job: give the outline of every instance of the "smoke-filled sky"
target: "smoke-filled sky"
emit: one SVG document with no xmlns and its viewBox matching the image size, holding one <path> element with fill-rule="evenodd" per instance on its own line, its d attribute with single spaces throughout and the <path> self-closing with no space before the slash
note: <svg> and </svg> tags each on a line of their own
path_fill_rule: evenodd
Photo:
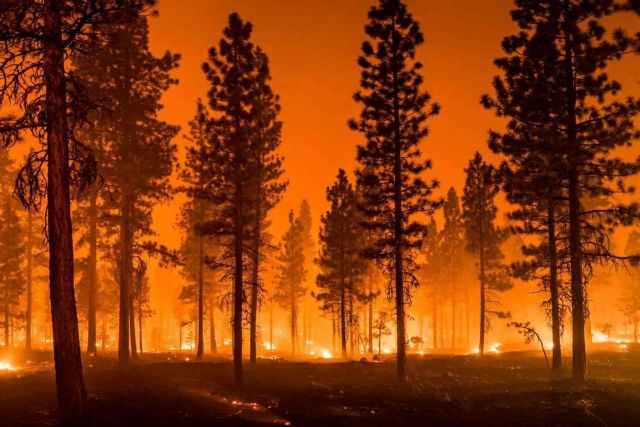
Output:
<svg viewBox="0 0 640 427">
<path fill-rule="evenodd" d="M 347 128 L 346 121 L 358 114 L 358 108 L 351 96 L 358 86 L 360 72 L 356 62 L 364 36 L 363 28 L 372 0 L 160 0 L 159 17 L 151 20 L 151 47 L 157 54 L 167 49 L 182 54 L 181 65 L 176 74 L 181 83 L 165 96 L 163 117 L 185 129 L 194 112 L 197 97 L 205 98 L 208 84 L 200 68 L 210 46 L 217 45 L 229 14 L 235 11 L 254 24 L 254 42 L 262 47 L 270 57 L 274 89 L 281 97 L 282 111 L 281 118 L 284 123 L 282 152 L 290 185 L 284 200 L 273 213 L 275 235 L 280 236 L 286 226 L 287 211 L 298 206 L 302 198 L 309 199 L 316 222 L 326 207 L 324 189 L 331 184 L 339 167 L 351 171 L 355 165 L 355 148 L 361 137 Z M 433 176 L 441 181 L 443 190 L 451 186 L 460 189 L 464 181 L 463 168 L 476 149 L 488 155 L 485 141 L 489 127 L 499 128 L 501 122 L 479 105 L 479 98 L 484 93 L 491 93 L 491 81 L 496 72 L 492 60 L 501 54 L 500 44 L 503 37 L 517 30 L 510 18 L 511 0 L 450 0 L 444 1 L 408 0 L 409 9 L 420 22 L 427 42 L 418 51 L 418 59 L 424 64 L 425 86 L 442 106 L 442 113 L 430 121 L 431 135 L 423 142 L 423 152 L 434 161 Z M 177 203 L 158 209 L 156 220 L 163 241 L 172 244 L 180 237 L 173 227 Z M 639 61 L 632 57 L 624 67 L 616 67 L 623 81 L 637 87 Z"/>
</svg>

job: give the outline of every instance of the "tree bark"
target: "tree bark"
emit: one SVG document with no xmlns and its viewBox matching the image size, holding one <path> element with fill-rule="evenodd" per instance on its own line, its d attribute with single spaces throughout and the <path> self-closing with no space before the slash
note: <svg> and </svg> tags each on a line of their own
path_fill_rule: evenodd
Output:
<svg viewBox="0 0 640 427">
<path fill-rule="evenodd" d="M 250 316 L 250 363 L 255 364 L 257 360 L 257 323 L 258 301 L 260 253 L 261 239 L 261 215 L 262 217 L 260 191 L 258 187 L 257 192 L 257 199 L 255 202 L 254 223 L 253 225 L 254 229 L 252 239 L 252 258 L 251 285 Z"/>
<path fill-rule="evenodd" d="M 201 361 L 204 356 L 204 247 L 203 236 L 198 236 L 198 291 L 197 289 L 198 297 L 198 319 L 196 360 Z M 200 218 L 202 222 L 202 214 Z M 200 208 L 201 212 L 202 208 Z"/>
<path fill-rule="evenodd" d="M 92 185 L 90 192 L 89 221 L 89 259 L 88 298 L 87 325 L 88 329 L 87 346 L 87 353 L 92 354 L 96 354 L 97 350 L 96 343 L 96 310 L 97 288 L 97 190 L 96 185 Z"/>
<path fill-rule="evenodd" d="M 131 295 L 128 301 L 129 305 L 128 314 L 129 312 L 129 330 L 130 334 L 131 356 L 132 359 L 136 359 L 138 355 L 137 352 L 136 336 L 135 325 L 135 303 L 134 305 L 135 299 L 133 293 L 134 292 L 130 292 Z"/>
<path fill-rule="evenodd" d="M 33 218 L 31 209 L 27 209 L 27 269 L 26 300 L 25 323 L 25 349 L 29 352 L 32 348 L 32 308 L 33 270 Z"/>
<path fill-rule="evenodd" d="M 573 61 L 574 52 L 571 31 L 574 20 L 572 16 L 572 8 L 570 0 L 564 0 L 564 27 L 565 61 L 566 117 L 567 140 L 570 153 L 568 157 L 569 165 L 569 234 L 572 308 L 572 377 L 575 381 L 582 382 L 587 379 L 587 365 L 585 339 L 585 320 L 584 287 L 582 273 L 581 227 L 580 220 L 581 211 L 578 163 L 580 159 L 580 153 L 577 137 L 576 95 L 574 76 L 575 72 Z"/>
<path fill-rule="evenodd" d="M 212 296 L 210 299 L 210 310 L 209 314 L 210 326 L 210 349 L 211 353 L 216 354 L 217 352 L 217 346 L 215 328 L 215 304 L 214 299 Z"/>
<path fill-rule="evenodd" d="M 120 227 L 120 263 L 119 294 L 119 331 L 118 354 L 118 359 L 121 364 L 128 364 L 131 356 L 130 352 L 129 309 L 129 303 L 130 285 L 132 273 L 132 269 L 130 249 L 130 224 L 129 226 L 130 219 L 127 198 L 123 197 L 121 210 Z"/>
<path fill-rule="evenodd" d="M 59 417 L 64 425 L 86 425 L 89 421 L 89 415 L 86 392 L 83 378 L 74 287 L 74 265 L 70 201 L 70 186 L 67 117 L 63 42 L 62 37 L 61 0 L 49 0 L 44 3 L 44 46 L 43 71 L 46 91 L 45 106 L 48 163 L 47 172 L 47 193 L 48 231 L 50 251 L 49 265 L 50 275 L 50 291 L 54 354 Z"/>
</svg>

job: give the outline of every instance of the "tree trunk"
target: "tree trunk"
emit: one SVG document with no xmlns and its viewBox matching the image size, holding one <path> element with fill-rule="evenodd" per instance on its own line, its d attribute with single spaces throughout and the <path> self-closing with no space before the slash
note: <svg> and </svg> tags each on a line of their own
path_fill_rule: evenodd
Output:
<svg viewBox="0 0 640 427">
<path fill-rule="evenodd" d="M 43 70 L 46 92 L 45 107 L 48 163 L 47 172 L 47 194 L 48 230 L 50 253 L 49 265 L 51 310 L 52 314 L 53 342 L 59 415 L 63 425 L 83 425 L 88 423 L 89 417 L 86 392 L 83 378 L 74 287 L 74 264 L 70 202 L 69 161 L 64 59 L 62 36 L 61 0 L 49 0 L 44 3 L 44 23 L 45 31 L 43 39 L 44 54 L 43 59 Z"/>
<path fill-rule="evenodd" d="M 565 80 L 567 99 L 566 123 L 567 133 L 567 140 L 570 153 L 568 157 L 569 165 L 569 233 L 572 311 L 572 376 L 575 381 L 582 382 L 587 379 L 587 365 L 585 339 L 585 318 L 584 287 L 582 273 L 581 229 L 580 218 L 581 213 L 578 164 L 580 151 L 578 145 L 577 135 L 576 98 L 573 58 L 574 54 L 571 32 L 571 26 L 574 22 L 570 0 L 565 0 L 564 21 L 565 65 Z"/>
<path fill-rule="evenodd" d="M 10 347 L 9 330 L 9 310 L 8 305 L 9 304 L 5 303 L 3 312 L 4 312 L 4 344 L 5 349 L 9 349 Z"/>
<path fill-rule="evenodd" d="M 486 301 L 485 286 L 486 280 L 485 273 L 485 256 L 484 213 L 485 215 L 484 208 L 484 177 L 480 176 L 478 179 L 478 193 L 479 219 L 479 253 L 480 275 L 480 307 L 479 344 L 478 351 L 480 355 L 484 354 L 485 333 L 486 315 Z"/>
<path fill-rule="evenodd" d="M 255 204 L 254 231 L 252 238 L 253 242 L 252 255 L 251 288 L 250 313 L 250 363 L 255 364 L 257 360 L 257 323 L 258 301 L 259 279 L 259 270 L 260 254 L 261 238 L 260 234 L 261 224 L 261 201 L 258 196 L 258 200 Z"/>
<path fill-rule="evenodd" d="M 341 282 L 340 308 L 340 325 L 341 347 L 341 354 L 343 359 L 347 359 L 347 346 L 346 323 L 346 305 L 345 288 L 344 279 Z"/>
<path fill-rule="evenodd" d="M 198 236 L 198 304 L 197 341 L 196 360 L 201 361 L 204 356 L 204 247 L 203 236 Z M 200 217 L 201 221 L 203 220 L 202 214 Z M 202 207 L 200 209 L 202 213 Z"/>
<path fill-rule="evenodd" d="M 551 303 L 553 348 L 552 351 L 552 371 L 557 372 L 561 367 L 561 322 L 560 313 L 559 290 L 557 268 L 557 251 L 555 225 L 555 203 L 552 194 L 548 201 L 548 234 L 549 256 L 550 267 L 549 274 L 549 282 Z"/>
<path fill-rule="evenodd" d="M 393 172 L 394 192 L 394 222 L 393 226 L 395 281 L 396 330 L 397 350 L 397 379 L 402 382 L 406 381 L 407 377 L 405 342 L 405 322 L 403 260 L 403 233 L 404 229 L 402 203 L 402 159 L 400 127 L 400 105 L 398 83 L 397 67 L 393 66 L 393 120 L 394 168 Z M 394 53 L 394 66 L 397 62 L 396 53 Z M 398 42 L 394 40 L 394 44 Z"/>
<path fill-rule="evenodd" d="M 138 300 L 138 325 L 139 347 L 139 354 L 142 355 L 143 351 L 143 335 L 142 326 L 143 322 L 142 309 L 142 302 L 140 297 Z"/>
<path fill-rule="evenodd" d="M 369 308 L 368 315 L 369 320 L 368 327 L 368 352 L 373 354 L 373 285 L 371 275 L 369 278 L 369 293 L 368 310 Z"/>
<path fill-rule="evenodd" d="M 135 309 L 133 293 L 132 294 L 128 301 L 129 305 L 129 328 L 130 336 L 131 354 L 131 358 L 136 359 L 137 357 L 137 346 L 136 342 L 135 321 Z"/>
<path fill-rule="evenodd" d="M 96 341 L 96 310 L 97 288 L 97 196 L 97 189 L 95 183 L 90 190 L 89 223 L 89 259 L 88 298 L 87 325 L 88 329 L 87 346 L 87 353 L 94 354 L 97 352 Z"/>
<path fill-rule="evenodd" d="M 215 304 L 214 299 L 212 296 L 210 299 L 210 310 L 209 314 L 210 326 L 210 350 L 212 354 L 217 354 L 217 346 L 215 328 Z"/>
<path fill-rule="evenodd" d="M 438 332 L 437 311 L 437 304 L 435 298 L 433 298 L 432 304 L 432 308 L 433 312 L 432 313 L 433 317 L 432 321 L 433 333 L 433 343 L 434 349 L 438 349 Z"/>
<path fill-rule="evenodd" d="M 233 298 L 233 350 L 234 372 L 234 382 L 237 387 L 242 386 L 243 382 L 242 349 L 242 325 L 243 293 L 243 267 L 244 233 L 243 215 L 242 202 L 243 204 L 242 186 L 238 183 L 236 187 L 235 216 L 235 266 Z"/>
<path fill-rule="evenodd" d="M 129 340 L 130 336 L 129 323 L 129 302 L 131 289 L 132 263 L 132 255 L 130 251 L 131 246 L 130 241 L 131 237 L 130 230 L 130 218 L 128 198 L 123 197 L 121 202 L 120 235 L 120 251 L 119 304 L 119 330 L 118 353 L 118 359 L 120 363 L 125 364 L 129 362 L 131 357 Z"/>
<path fill-rule="evenodd" d="M 27 267 L 26 300 L 25 323 L 25 350 L 30 351 L 32 347 L 32 309 L 33 269 L 33 221 L 31 209 L 27 209 Z"/>
</svg>

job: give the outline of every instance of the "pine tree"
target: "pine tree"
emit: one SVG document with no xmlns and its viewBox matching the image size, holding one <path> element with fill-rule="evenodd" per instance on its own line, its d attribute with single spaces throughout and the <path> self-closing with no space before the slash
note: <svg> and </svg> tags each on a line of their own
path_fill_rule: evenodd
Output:
<svg viewBox="0 0 640 427">
<path fill-rule="evenodd" d="M 256 83 L 254 78 L 257 70 L 255 47 L 251 41 L 252 24 L 243 21 L 236 12 L 229 16 L 228 25 L 224 30 L 218 48 L 210 48 L 208 61 L 203 64 L 203 70 L 211 86 L 208 92 L 209 107 L 212 111 L 211 132 L 220 137 L 211 154 L 211 159 L 216 175 L 211 186 L 212 196 L 219 208 L 219 216 L 202 227 L 200 232 L 225 237 L 226 247 L 222 259 L 229 268 L 225 275 L 233 282 L 231 293 L 232 310 L 234 381 L 238 387 L 243 384 L 242 341 L 243 309 L 246 299 L 245 286 L 245 269 L 249 256 L 247 249 L 250 243 L 251 229 L 253 222 L 251 198 L 252 192 L 253 162 L 252 143 L 253 129 L 253 102 Z"/>
<path fill-rule="evenodd" d="M 296 355 L 298 335 L 298 316 L 300 301 L 308 291 L 303 285 L 305 279 L 306 271 L 304 267 L 305 261 L 303 241 L 303 228 L 299 219 L 294 216 L 294 212 L 290 210 L 289 217 L 289 227 L 282 239 L 281 249 L 277 259 L 279 263 L 276 285 L 276 290 L 274 297 L 281 307 L 289 312 L 291 332 L 291 352 L 292 356 Z"/>
<path fill-rule="evenodd" d="M 278 96 L 274 94 L 269 82 L 271 78 L 268 59 L 267 55 L 257 46 L 255 50 L 256 72 L 252 79 L 254 83 L 251 111 L 252 127 L 250 139 L 251 186 L 251 211 L 252 215 L 250 252 L 251 268 L 251 279 L 250 314 L 249 318 L 250 328 L 249 338 L 250 344 L 250 362 L 255 364 L 257 356 L 257 318 L 260 296 L 263 291 L 260 277 L 262 261 L 266 258 L 266 252 L 269 248 L 271 237 L 267 231 L 269 224 L 267 217 L 269 213 L 278 203 L 287 187 L 288 183 L 281 178 L 284 172 L 282 168 L 283 159 L 278 155 L 277 150 L 281 143 L 281 133 L 282 123 L 277 119 L 280 109 Z"/>
<path fill-rule="evenodd" d="M 363 55 L 358 60 L 361 69 L 361 89 L 353 98 L 362 105 L 360 119 L 350 121 L 350 127 L 365 134 L 366 144 L 358 147 L 358 158 L 361 168 L 358 172 L 358 181 L 364 195 L 363 203 L 367 226 L 376 232 L 376 242 L 369 252 L 371 257 L 381 262 L 391 279 L 390 295 L 394 296 L 397 322 L 397 376 L 400 381 L 406 380 L 405 323 L 405 308 L 412 288 L 418 285 L 414 273 L 416 268 L 412 250 L 420 247 L 426 226 L 415 220 L 415 214 L 432 212 L 439 204 L 430 199 L 437 182 L 426 183 L 422 177 L 432 164 L 423 159 L 418 145 L 428 132 L 425 123 L 428 118 L 438 113 L 439 105 L 431 104 L 429 94 L 422 89 L 421 64 L 415 60 L 416 48 L 423 43 L 423 36 L 418 23 L 400 0 L 380 0 L 379 4 L 371 8 L 365 31 L 369 39 L 362 44 Z"/>
<path fill-rule="evenodd" d="M 353 311 L 354 301 L 358 299 L 363 301 L 366 297 L 362 288 L 365 273 L 368 265 L 363 256 L 364 230 L 361 226 L 356 194 L 344 170 L 340 169 L 333 185 L 327 189 L 327 200 L 330 204 L 330 209 L 321 217 L 320 240 L 321 248 L 316 262 L 321 270 L 315 280 L 320 291 L 314 296 L 321 304 L 321 309 L 326 312 L 337 314 L 339 321 L 342 358 L 347 359 L 347 328 L 356 321 L 356 315 Z"/>
<path fill-rule="evenodd" d="M 558 168 L 568 201 L 568 259 L 570 267 L 572 330 L 572 376 L 581 382 L 587 377 L 584 329 L 587 311 L 585 294 L 593 263 L 626 261 L 626 257 L 617 255 L 611 251 L 609 237 L 618 225 L 628 225 L 636 215 L 636 206 L 621 203 L 620 195 L 632 193 L 632 189 L 625 184 L 624 179 L 638 172 L 638 162 L 625 162 L 617 157 L 617 149 L 627 147 L 638 136 L 632 124 L 640 106 L 636 98 L 620 98 L 621 85 L 606 75 L 607 66 L 633 50 L 634 39 L 619 28 L 609 33 L 603 22 L 605 17 L 625 12 L 633 3 L 612 0 L 591 2 L 573 0 L 551 1 L 519 0 L 512 15 L 521 30 L 518 35 L 508 38 L 504 45 L 507 53 L 518 52 L 511 66 L 505 61 L 517 80 L 515 96 L 540 90 L 534 99 L 541 103 L 537 108 L 524 104 L 522 118 L 519 111 L 505 111 L 505 115 L 522 120 L 528 131 L 535 127 L 544 131 L 554 145 L 553 151 L 562 161 Z M 597 200 L 597 207 L 587 206 L 590 200 Z M 523 67 L 521 71 L 511 69 L 513 64 Z"/>
<path fill-rule="evenodd" d="M 447 193 L 443 206 L 444 220 L 440 245 L 440 255 L 444 263 L 444 276 L 448 281 L 448 290 L 450 298 L 451 310 L 451 347 L 455 350 L 456 344 L 456 309 L 459 295 L 462 285 L 466 251 L 464 238 L 465 233 L 459 199 L 457 194 L 454 188 L 450 188 Z"/>
<path fill-rule="evenodd" d="M 183 257 L 187 260 L 184 272 L 188 279 L 193 279 L 196 284 L 197 326 L 197 342 L 196 359 L 202 360 L 204 353 L 204 311 L 205 289 L 205 258 L 212 255 L 211 248 L 212 239 L 197 232 L 197 227 L 202 225 L 207 220 L 215 218 L 215 206 L 210 199 L 208 184 L 214 176 L 209 159 L 209 154 L 215 141 L 210 134 L 208 114 L 200 99 L 197 104 L 197 113 L 193 120 L 189 123 L 190 131 L 187 139 L 190 144 L 187 148 L 185 166 L 182 170 L 180 175 L 183 185 L 180 190 L 185 193 L 189 200 L 183 207 L 179 225 L 188 233 L 181 250 Z"/>
<path fill-rule="evenodd" d="M 501 245 L 508 235 L 505 230 L 495 225 L 497 210 L 494 200 L 499 190 L 499 184 L 494 168 L 484 162 L 481 156 L 477 151 L 465 171 L 467 175 L 463 195 L 463 212 L 468 250 L 474 254 L 479 271 L 480 293 L 480 307 L 479 354 L 484 355 L 485 334 L 489 327 L 491 314 L 501 315 L 501 312 L 490 309 L 491 297 L 497 292 L 504 292 L 513 286 L 507 276 L 506 267 L 503 263 L 503 255 L 501 249 Z"/>
<path fill-rule="evenodd" d="M 2 116 L 0 126 L 3 145 L 9 146 L 19 142 L 24 131 L 29 131 L 41 142 L 42 148 L 30 155 L 17 183 L 17 189 L 23 204 L 33 207 L 39 206 L 45 196 L 47 202 L 50 276 L 49 276 L 59 417 L 65 423 L 84 422 L 89 417 L 81 363 L 76 310 L 74 298 L 73 249 L 70 206 L 71 193 L 70 184 L 78 184 L 82 187 L 94 179 L 91 157 L 80 142 L 70 136 L 83 120 L 87 105 L 78 95 L 76 82 L 64 59 L 80 49 L 95 49 L 101 42 L 100 34 L 95 31 L 98 25 L 108 25 L 136 14 L 151 2 L 146 0 L 86 2 L 53 0 L 42 3 L 10 0 L 0 3 L 0 37 L 3 41 L 0 60 L 3 64 L 3 79 L 0 85 L 0 105 L 22 113 L 14 116 Z"/>
<path fill-rule="evenodd" d="M 19 305 L 20 299 L 25 290 L 24 267 L 23 263 L 25 252 L 24 230 L 20 218 L 17 213 L 19 209 L 10 192 L 2 196 L 2 206 L 0 214 L 0 304 L 2 308 L 3 316 L 4 342 L 5 348 L 10 347 L 10 328 L 11 320 L 21 315 L 14 310 Z"/>
<path fill-rule="evenodd" d="M 111 100 L 110 113 L 101 117 L 94 132 L 99 133 L 101 140 L 101 172 L 110 190 L 110 195 L 105 206 L 119 235 L 117 240 L 120 278 L 120 317 L 118 355 L 120 363 L 128 363 L 130 356 L 136 356 L 136 347 L 133 297 L 134 257 L 142 246 L 144 237 L 152 234 L 151 225 L 151 214 L 154 204 L 168 199 L 171 193 L 169 181 L 175 159 L 176 147 L 171 141 L 178 131 L 177 127 L 160 120 L 158 114 L 162 107 L 160 99 L 164 91 L 178 82 L 169 75 L 176 66 L 180 56 L 168 52 L 157 58 L 149 51 L 148 24 L 146 16 L 139 16 L 127 23 L 103 29 L 103 37 L 107 40 L 99 53 L 93 52 L 89 55 L 80 55 L 75 59 L 76 73 L 83 81 L 89 93 Z"/>
</svg>

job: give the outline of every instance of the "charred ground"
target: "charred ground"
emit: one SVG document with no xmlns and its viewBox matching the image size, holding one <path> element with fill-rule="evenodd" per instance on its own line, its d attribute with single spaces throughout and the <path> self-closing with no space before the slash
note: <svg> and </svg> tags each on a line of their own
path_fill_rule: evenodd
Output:
<svg viewBox="0 0 640 427">
<path fill-rule="evenodd" d="M 400 385 L 395 378 L 395 366 L 392 360 L 379 362 L 290 362 L 282 360 L 259 360 L 256 366 L 247 366 L 246 385 L 240 390 L 233 388 L 232 364 L 229 360 L 212 358 L 200 363 L 192 361 L 188 354 L 162 354 L 146 355 L 129 368 L 121 369 L 114 358 L 107 356 L 85 358 L 84 363 L 94 426 L 199 426 L 222 425 L 386 426 L 393 425 L 542 425 L 633 426 L 640 417 L 640 353 L 600 352 L 590 356 L 591 380 L 581 387 L 576 387 L 566 378 L 551 379 L 542 359 L 533 353 L 521 352 L 480 357 L 472 356 L 420 356 L 410 359 L 409 382 Z M 32 354 L 15 358 L 15 365 L 26 367 L 0 375 L 0 418 L 3 426 L 36 426 L 57 425 L 54 376 L 47 352 Z"/>
</svg>

